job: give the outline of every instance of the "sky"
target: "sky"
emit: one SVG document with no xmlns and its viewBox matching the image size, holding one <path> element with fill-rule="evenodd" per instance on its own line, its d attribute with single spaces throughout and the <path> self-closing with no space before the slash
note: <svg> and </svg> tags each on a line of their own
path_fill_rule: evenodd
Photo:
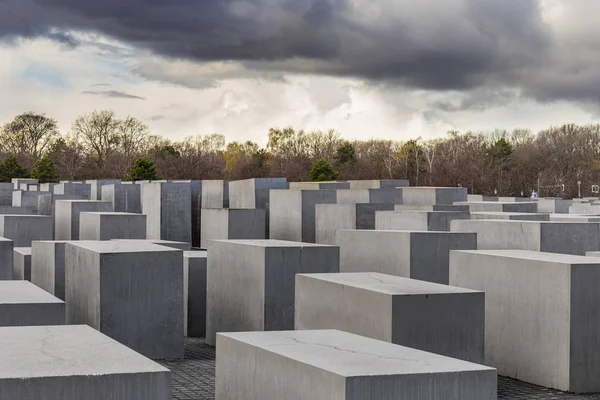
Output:
<svg viewBox="0 0 600 400">
<path fill-rule="evenodd" d="M 264 145 L 270 127 L 322 130 L 334 129 L 349 139 L 387 138 L 397 140 L 440 137 L 450 131 L 528 128 L 534 131 L 565 123 L 597 123 L 600 119 L 600 30 L 596 29 L 600 1 L 593 0 L 138 0 L 0 0 L 0 123 L 26 111 L 41 112 L 58 120 L 61 131 L 68 132 L 75 117 L 97 110 L 113 109 L 119 117 L 132 116 L 147 122 L 152 132 L 177 141 L 188 135 L 222 133 L 230 140 L 254 140 Z"/>
</svg>

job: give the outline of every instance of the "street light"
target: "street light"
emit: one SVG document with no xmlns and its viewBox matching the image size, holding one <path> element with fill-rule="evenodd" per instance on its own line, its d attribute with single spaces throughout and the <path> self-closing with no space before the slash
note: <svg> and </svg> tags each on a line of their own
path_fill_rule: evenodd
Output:
<svg viewBox="0 0 600 400">
<path fill-rule="evenodd" d="M 578 186 L 578 197 L 581 198 L 581 181 L 579 181 L 577 182 Z"/>
</svg>

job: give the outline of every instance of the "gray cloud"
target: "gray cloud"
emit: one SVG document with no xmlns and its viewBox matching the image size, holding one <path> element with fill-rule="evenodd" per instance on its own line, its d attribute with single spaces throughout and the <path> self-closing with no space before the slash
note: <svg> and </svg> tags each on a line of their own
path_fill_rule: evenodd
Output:
<svg viewBox="0 0 600 400">
<path fill-rule="evenodd" d="M 83 93 L 81 94 L 100 96 L 111 98 L 121 98 L 128 99 L 145 100 L 145 98 L 138 96 L 115 90 L 88 90 L 80 92 Z"/>
</svg>

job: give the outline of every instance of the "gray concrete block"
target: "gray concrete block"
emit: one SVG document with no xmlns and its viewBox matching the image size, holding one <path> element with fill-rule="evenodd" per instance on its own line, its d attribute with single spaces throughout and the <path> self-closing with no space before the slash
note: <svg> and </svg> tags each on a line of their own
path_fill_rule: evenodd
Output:
<svg viewBox="0 0 600 400">
<path fill-rule="evenodd" d="M 403 190 L 403 204 L 408 205 L 452 205 L 456 202 L 467 201 L 467 188 L 441 187 L 405 187 Z"/>
<path fill-rule="evenodd" d="M 269 238 L 274 239 L 313 243 L 316 241 L 315 213 L 315 208 L 316 204 L 335 204 L 337 201 L 337 195 L 335 190 L 270 190 L 270 197 L 269 224 Z"/>
<path fill-rule="evenodd" d="M 391 204 L 402 204 L 403 200 L 402 189 L 388 188 L 382 189 L 342 189 L 336 190 L 336 204 L 364 204 L 368 203 Z"/>
<path fill-rule="evenodd" d="M 121 183 L 121 180 L 111 179 L 106 179 L 102 180 L 86 180 L 85 183 L 90 185 L 90 200 L 102 200 L 102 187 L 105 185 L 117 185 Z"/>
<path fill-rule="evenodd" d="M 420 211 L 377 211 L 375 217 L 375 225 L 374 229 L 379 230 L 400 230 L 423 231 L 450 231 L 450 221 L 457 219 L 470 219 L 470 212 Z"/>
<path fill-rule="evenodd" d="M 573 202 L 569 207 L 569 214 L 588 214 L 595 215 L 600 214 L 600 204 L 596 203 L 583 203 Z"/>
<path fill-rule="evenodd" d="M 31 282 L 51 294 L 62 300 L 66 299 L 65 298 L 65 241 L 33 241 L 31 249 Z"/>
<path fill-rule="evenodd" d="M 538 205 L 538 212 L 546 213 L 567 214 L 569 213 L 569 208 L 572 203 L 572 200 L 554 199 L 542 199 L 537 199 Z"/>
<path fill-rule="evenodd" d="M 337 232 L 336 242 L 340 249 L 340 272 L 375 272 L 443 284 L 448 284 L 448 273 L 449 254 L 450 250 L 477 250 L 477 236 L 473 233 L 391 231 L 347 230 L 341 230 Z"/>
<path fill-rule="evenodd" d="M 455 202 L 454 205 L 468 205 L 471 212 L 501 212 L 524 213 L 538 213 L 538 202 L 497 202 L 481 201 L 479 202 Z"/>
<path fill-rule="evenodd" d="M 32 191 L 25 191 L 19 190 L 13 192 L 12 205 L 14 207 L 28 207 L 32 209 L 36 214 L 38 211 L 38 200 L 41 195 L 47 195 L 51 194 L 50 192 Z"/>
<path fill-rule="evenodd" d="M 0 214 L 24 215 L 36 215 L 39 213 L 32 207 L 22 207 L 4 206 L 0 206 Z"/>
<path fill-rule="evenodd" d="M 509 249 L 517 249 L 579 255 L 583 255 L 588 251 L 600 250 L 600 223 L 575 222 L 543 221 L 480 220 L 453 220 L 450 228 L 454 232 L 473 232 L 477 234 L 477 249 L 482 250 Z"/>
<path fill-rule="evenodd" d="M 375 215 L 383 210 L 393 210 L 394 204 L 317 204 L 315 210 L 315 219 L 316 243 L 336 245 L 336 231 L 342 229 L 375 229 Z"/>
<path fill-rule="evenodd" d="M 99 241 L 67 242 L 65 249 L 65 295 L 67 324 L 87 324 L 119 342 L 150 358 L 157 359 L 182 359 L 184 355 L 183 306 L 183 251 L 145 242 Z"/>
<path fill-rule="evenodd" d="M 133 242 L 131 243 L 145 242 L 163 246 L 181 250 L 184 251 L 190 251 L 191 247 L 190 243 L 186 242 L 181 242 L 164 240 L 150 239 L 143 240 L 137 239 L 114 239 L 112 240 L 123 242 Z"/>
<path fill-rule="evenodd" d="M 527 197 L 523 197 L 499 196 L 497 201 L 502 202 L 514 202 L 512 203 L 519 202 L 529 202 L 532 200 L 531 199 Z"/>
<path fill-rule="evenodd" d="M 184 331 L 187 336 L 192 337 L 204 337 L 206 333 L 206 296 L 207 284 L 206 280 L 207 276 L 207 251 L 185 251 L 183 256 L 184 268 Z"/>
<path fill-rule="evenodd" d="M 202 201 L 202 180 L 178 180 L 172 182 L 179 183 L 186 183 L 190 184 L 191 192 L 191 221 L 192 237 L 191 242 L 193 247 L 201 248 L 201 223 Z"/>
<path fill-rule="evenodd" d="M 289 182 L 289 189 L 294 190 L 329 190 L 346 189 L 350 189 L 350 182 Z"/>
<path fill-rule="evenodd" d="M 102 186 L 101 200 L 111 202 L 113 206 L 112 211 L 117 212 L 138 213 L 142 213 L 141 200 L 141 186 L 137 184 L 111 184 Z"/>
<path fill-rule="evenodd" d="M 45 192 L 54 193 L 54 186 L 58 184 L 59 183 L 40 183 L 39 186 L 39 191 Z"/>
<path fill-rule="evenodd" d="M 593 222 L 597 223 L 600 222 L 600 216 L 590 215 L 586 215 L 564 214 L 549 214 L 550 221 L 555 221 L 578 222 Z"/>
<path fill-rule="evenodd" d="M 0 237 L 0 281 L 13 279 L 13 251 L 14 253 L 13 241 L 9 239 Z"/>
<path fill-rule="evenodd" d="M 333 330 L 222 333 L 217 336 L 216 371 L 216 400 L 261 399 L 330 400 L 400 399 L 413 400 L 421 399 L 440 400 L 495 400 L 497 396 L 497 371 L 492 368 L 344 332 Z"/>
<path fill-rule="evenodd" d="M 295 330 L 335 329 L 480 364 L 484 364 L 485 300 L 483 292 L 377 273 L 340 273 L 336 274 L 296 274 L 295 301 Z"/>
<path fill-rule="evenodd" d="M 151 183 L 143 185 L 142 196 L 143 197 L 142 206 L 143 214 L 147 214 L 147 238 L 177 241 L 191 243 L 192 239 L 192 216 L 191 185 L 188 183 L 160 182 L 162 183 Z"/>
<path fill-rule="evenodd" d="M 88 200 L 95 200 L 91 198 L 91 184 L 80 183 L 66 182 L 65 183 L 61 183 L 54 186 L 54 194 L 59 195 L 70 195 L 81 196 Z"/>
<path fill-rule="evenodd" d="M 15 247 L 13 251 L 13 280 L 22 280 L 31 281 L 31 247 Z"/>
<path fill-rule="evenodd" d="M 10 215 L 0 215 L 0 237 L 11 239 L 14 243 L 14 247 L 30 247 L 33 240 L 52 240 L 53 236 L 52 227 L 52 218 L 47 216 L 31 215 Z"/>
<path fill-rule="evenodd" d="M 508 220 L 535 221 L 550 221 L 550 214 L 544 213 L 525 213 L 503 212 L 471 212 L 471 219 L 488 219 L 495 220 L 493 219 Z"/>
<path fill-rule="evenodd" d="M 214 346 L 216 333 L 221 332 L 279 330 L 294 328 L 294 290 L 296 273 L 316 273 L 339 272 L 339 247 L 274 240 L 231 240 L 229 241 L 211 241 L 208 245 L 207 284 L 207 315 L 206 342 Z"/>
<path fill-rule="evenodd" d="M 11 189 L 0 189 L 0 206 L 12 206 L 12 202 L 14 189 L 10 188 Z"/>
<path fill-rule="evenodd" d="M 54 216 L 55 214 L 55 209 L 56 201 L 63 200 L 87 200 L 85 196 L 79 195 L 64 195 L 48 194 L 44 194 L 38 197 L 38 205 L 37 209 L 39 215 Z"/>
<path fill-rule="evenodd" d="M 202 180 L 202 208 L 211 209 L 229 208 L 229 181 L 219 180 Z"/>
<path fill-rule="evenodd" d="M 40 326 L 61 325 L 65 325 L 65 303 L 28 281 L 23 281 L 10 280 L 6 281 L 0 281 L 0 327 L 25 326 Z"/>
<path fill-rule="evenodd" d="M 206 249 L 209 241 L 214 240 L 243 239 L 266 239 L 266 214 L 265 210 L 257 209 L 203 209 L 202 213 L 201 230 L 201 248 Z"/>
<path fill-rule="evenodd" d="M 486 297 L 485 364 L 498 368 L 499 374 L 539 385 L 571 392 L 600 392 L 600 353 L 596 351 L 600 338 L 600 310 L 597 306 L 600 302 L 600 260 L 588 257 L 517 250 L 489 250 L 485 251 L 456 251 L 451 254 L 451 272 L 450 283 L 457 286 L 484 291 Z"/>
<path fill-rule="evenodd" d="M 398 205 L 398 203 L 395 207 L 395 211 L 434 211 L 457 212 L 470 212 L 469 206 L 463 205 L 408 205 L 404 204 Z"/>
<path fill-rule="evenodd" d="M 87 326 L 70 326 L 10 327 L 0 329 L 0 391 L 3 399 L 88 400 L 124 399 L 133 400 L 171 400 L 171 383 L 169 370 L 116 342 Z"/>
<path fill-rule="evenodd" d="M 0 182 L 0 190 L 15 190 L 14 185 L 12 182 Z"/>
<path fill-rule="evenodd" d="M 385 179 L 381 180 L 349 180 L 350 185 L 350 189 L 373 189 L 392 188 L 405 187 L 409 186 L 409 180 L 404 180 Z"/>
<path fill-rule="evenodd" d="M 369 189 L 369 203 L 397 204 L 403 204 L 403 189 L 399 188 L 382 188 L 380 189 Z"/>
<path fill-rule="evenodd" d="M 113 212 L 82 212 L 80 215 L 80 240 L 100 240 L 123 239 L 146 239 L 146 215 L 140 214 Z"/>
<path fill-rule="evenodd" d="M 83 212 L 110 212 L 112 208 L 112 203 L 103 201 L 81 200 L 57 200 L 55 207 L 55 240 L 79 240 L 80 220 L 80 214 Z"/>
<path fill-rule="evenodd" d="M 233 209 L 259 209 L 268 210 L 269 206 L 269 189 L 288 189 L 289 185 L 286 178 L 255 178 L 229 182 L 229 207 Z"/>
<path fill-rule="evenodd" d="M 11 178 L 11 182 L 13 185 L 13 189 L 18 190 L 20 189 L 20 185 L 23 184 L 37 184 L 40 182 L 36 179 L 14 178 Z"/>
</svg>

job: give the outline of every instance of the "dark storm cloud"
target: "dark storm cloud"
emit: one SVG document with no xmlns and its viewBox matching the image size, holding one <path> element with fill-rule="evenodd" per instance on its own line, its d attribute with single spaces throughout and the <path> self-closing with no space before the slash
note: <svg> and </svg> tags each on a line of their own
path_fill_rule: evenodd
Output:
<svg viewBox="0 0 600 400">
<path fill-rule="evenodd" d="M 111 98 L 136 99 L 137 100 L 145 100 L 145 98 L 138 96 L 115 90 L 88 90 L 86 91 L 82 91 L 82 94 L 100 96 Z"/>
</svg>

